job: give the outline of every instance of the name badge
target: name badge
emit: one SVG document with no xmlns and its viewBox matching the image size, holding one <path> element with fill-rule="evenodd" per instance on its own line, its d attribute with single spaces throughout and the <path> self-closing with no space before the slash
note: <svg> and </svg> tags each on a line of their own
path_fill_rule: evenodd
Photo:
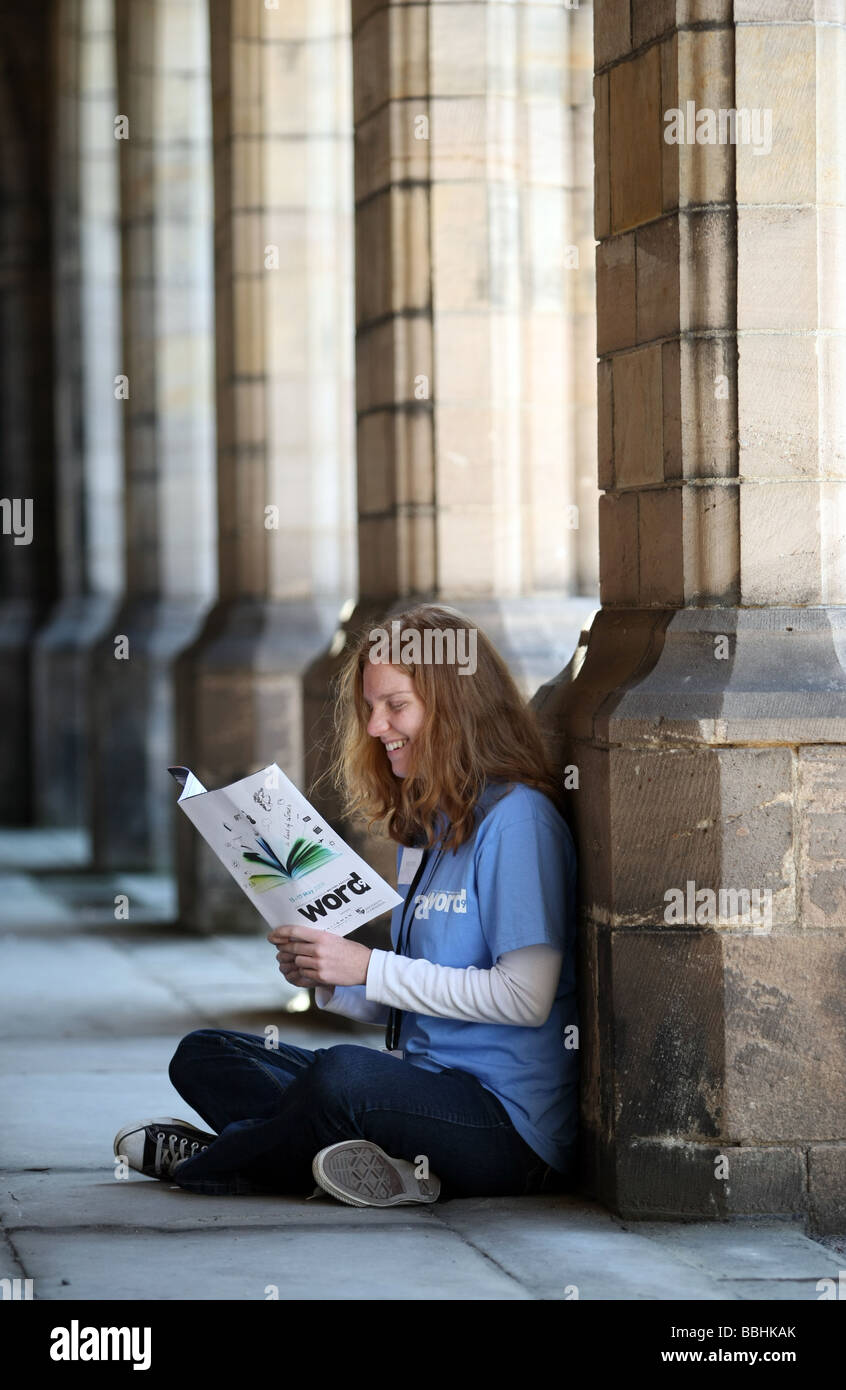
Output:
<svg viewBox="0 0 846 1390">
<path fill-rule="evenodd" d="M 408 884 L 412 882 L 421 861 L 423 854 L 423 848 L 404 847 L 400 862 L 398 874 L 398 885 Z"/>
</svg>

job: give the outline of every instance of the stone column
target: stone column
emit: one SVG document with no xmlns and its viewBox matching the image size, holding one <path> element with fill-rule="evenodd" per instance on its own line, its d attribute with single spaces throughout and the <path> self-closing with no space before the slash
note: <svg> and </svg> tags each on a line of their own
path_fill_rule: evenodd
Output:
<svg viewBox="0 0 846 1390">
<path fill-rule="evenodd" d="M 498 641 L 528 691 L 572 650 L 589 601 L 567 602 L 591 577 L 591 513 L 580 478 L 593 472 L 595 441 L 577 449 L 577 380 L 592 376 L 590 334 L 577 333 L 592 312 L 593 241 L 584 190 L 590 145 L 583 121 L 588 103 L 590 12 L 559 5 L 379 5 L 365 0 L 353 5 L 356 122 L 357 312 L 360 596 L 380 607 L 417 596 L 438 596 L 470 610 Z"/>
<path fill-rule="evenodd" d="M 816 1231 L 842 1229 L 846 1175 L 846 1010 L 839 985 L 846 962 L 846 519 L 844 375 L 846 364 L 846 183 L 840 103 L 846 71 L 843 5 L 809 0 L 679 0 L 660 5 L 598 0 L 596 11 L 596 190 L 601 578 L 602 607 L 568 673 L 539 693 L 537 704 L 580 784 L 572 794 L 582 873 L 584 1179 L 589 1190 L 627 1217 L 721 1217 L 752 1213 L 804 1215 Z"/>
<path fill-rule="evenodd" d="M 594 189 L 593 0 L 580 0 L 579 4 L 565 3 L 568 50 L 568 90 L 565 155 L 573 242 L 579 249 L 579 264 L 569 272 L 570 295 L 567 310 L 570 349 L 564 389 L 571 402 L 572 432 L 569 445 L 572 474 L 572 494 L 578 525 L 568 582 L 571 593 L 592 598 L 594 610 L 598 606 L 599 572 L 597 456 L 596 295 L 595 274 Z M 572 520 L 569 511 L 564 520 Z"/>
<path fill-rule="evenodd" d="M 355 0 L 352 6 L 355 126 L 359 600 L 345 627 L 310 676 L 309 729 L 318 730 L 308 772 L 323 771 L 322 735 L 329 730 L 328 684 L 337 669 L 347 634 L 415 600 L 440 599 L 473 615 L 498 645 L 527 694 L 571 654 L 592 599 L 594 564 L 595 440 L 584 428 L 593 400 L 593 240 L 590 221 L 590 6 L 411 4 Z"/>
<path fill-rule="evenodd" d="M 341 0 L 309 0 L 309 4 L 267 6 L 249 0 L 210 6 L 214 136 L 218 519 L 220 596 L 198 640 L 179 664 L 179 761 L 189 763 L 206 784 L 217 787 L 276 761 L 296 783 L 303 779 L 302 673 L 329 639 L 355 587 L 353 511 L 352 140 L 348 6 Z M 200 930 L 220 924 L 256 931 L 255 911 L 187 821 L 179 826 L 179 890 L 181 920 Z"/>
<path fill-rule="evenodd" d="M 51 391 L 53 352 L 51 313 L 50 166 L 52 75 L 44 53 L 45 36 L 50 34 L 51 6 L 38 0 L 22 9 L 5 5 L 0 12 L 0 187 L 0 261 L 3 265 L 0 280 L 0 412 L 3 462 L 0 503 L 0 727 L 3 731 L 0 771 L 0 822 L 27 824 L 33 815 L 30 643 L 56 594 L 54 424 Z"/>
<path fill-rule="evenodd" d="M 167 867 L 173 859 L 173 785 L 165 769 L 174 759 L 172 664 L 179 651 L 193 638 L 214 588 L 213 517 L 212 220 L 207 10 L 201 0 L 116 0 L 118 108 L 114 115 L 120 158 L 123 355 L 111 365 L 112 387 L 123 409 L 125 476 L 126 590 L 112 629 L 94 651 L 92 685 L 92 812 L 95 862 L 101 867 Z"/>
<path fill-rule="evenodd" d="M 118 214 L 118 145 L 114 136 L 115 92 L 113 10 L 110 0 L 61 0 L 54 12 L 54 67 L 57 88 L 54 109 L 53 232 L 57 502 L 59 568 L 62 597 L 35 640 L 33 657 L 34 787 L 37 820 L 43 824 L 72 826 L 88 824 L 87 787 L 89 672 L 90 652 L 111 618 L 123 579 L 121 408 L 113 393 L 114 366 L 120 355 L 120 252 Z"/>
</svg>

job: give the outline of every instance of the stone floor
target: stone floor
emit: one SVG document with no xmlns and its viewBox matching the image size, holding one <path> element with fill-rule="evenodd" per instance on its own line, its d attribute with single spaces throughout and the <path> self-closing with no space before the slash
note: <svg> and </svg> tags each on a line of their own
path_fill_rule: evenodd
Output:
<svg viewBox="0 0 846 1390">
<path fill-rule="evenodd" d="M 4 1119 L 0 1134 L 0 1277 L 32 1279 L 34 1299 L 257 1300 L 308 1296 L 315 1299 L 504 1300 L 818 1300 L 817 1281 L 837 1277 L 846 1262 L 844 1241 L 815 1242 L 791 1221 L 714 1224 L 624 1223 L 590 1201 L 566 1197 L 454 1201 L 428 1208 L 352 1209 L 328 1200 L 196 1196 L 133 1174 L 126 1181 L 115 1178 L 111 1139 L 121 1125 L 134 1119 L 173 1114 L 195 1119 L 168 1082 L 167 1063 L 179 1038 L 194 1027 L 225 1026 L 261 1033 L 272 1022 L 302 1046 L 324 1046 L 344 1040 L 380 1046 L 374 1030 L 301 1013 L 308 998 L 282 980 L 258 919 L 255 936 L 190 937 L 176 928 L 172 882 L 152 875 L 92 875 L 84 870 L 86 847 L 82 837 L 64 832 L 0 832 L 0 1105 Z M 114 921 L 115 894 L 129 896 L 129 919 Z"/>
</svg>

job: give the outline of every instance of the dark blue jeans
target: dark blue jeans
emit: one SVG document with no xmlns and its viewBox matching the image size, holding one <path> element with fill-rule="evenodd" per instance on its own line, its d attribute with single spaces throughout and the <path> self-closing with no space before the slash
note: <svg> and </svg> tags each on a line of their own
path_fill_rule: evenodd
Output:
<svg viewBox="0 0 846 1390">
<path fill-rule="evenodd" d="M 171 1181 L 190 1191 L 218 1195 L 260 1193 L 310 1194 L 314 1188 L 311 1161 L 322 1148 L 343 1140 L 358 1138 L 373 1141 L 391 1156 L 417 1162 L 425 1154 L 430 1171 L 441 1180 L 441 1200 L 462 1196 L 524 1195 L 558 1188 L 554 1174 L 518 1133 L 501 1103 L 474 1076 L 459 1070 L 432 1072 L 366 1046 L 344 1044 L 312 1051 L 285 1043 L 268 1050 L 264 1038 L 230 1030 L 200 1029 L 184 1037 L 168 1068 L 172 1084 L 218 1136 L 207 1150 L 180 1164 Z"/>
</svg>

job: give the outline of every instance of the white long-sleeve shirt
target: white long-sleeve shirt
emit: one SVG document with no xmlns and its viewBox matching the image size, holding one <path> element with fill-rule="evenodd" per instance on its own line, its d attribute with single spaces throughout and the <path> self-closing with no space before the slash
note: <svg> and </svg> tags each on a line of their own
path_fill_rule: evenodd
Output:
<svg viewBox="0 0 846 1390">
<path fill-rule="evenodd" d="M 390 1007 L 431 1016 L 526 1026 L 540 1026 L 547 1020 L 558 988 L 563 952 L 551 946 L 538 944 L 503 953 L 491 969 L 446 967 L 424 959 L 411 958 L 388 951 L 372 949 L 365 985 L 315 988 L 316 1003 L 322 1009 L 376 1025 L 385 1025 Z"/>
</svg>

